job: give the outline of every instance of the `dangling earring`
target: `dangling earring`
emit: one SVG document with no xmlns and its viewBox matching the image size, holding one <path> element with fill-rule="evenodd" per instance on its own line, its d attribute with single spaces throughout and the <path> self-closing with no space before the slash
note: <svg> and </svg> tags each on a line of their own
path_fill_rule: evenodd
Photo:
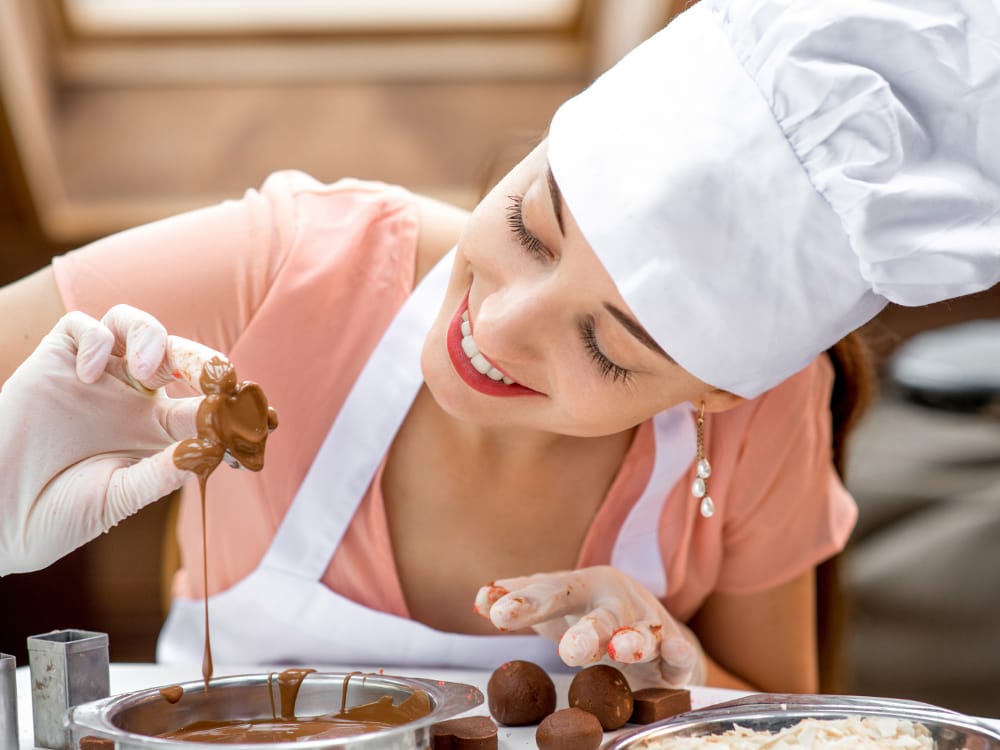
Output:
<svg viewBox="0 0 1000 750">
<path fill-rule="evenodd" d="M 705 405 L 702 401 L 696 421 L 696 437 L 697 441 L 696 456 L 696 477 L 692 485 L 692 492 L 695 497 L 700 499 L 700 512 L 703 517 L 708 518 L 714 515 L 715 509 L 714 502 L 708 494 L 707 481 L 711 474 L 711 466 L 704 454 L 704 439 L 703 430 Z"/>
</svg>

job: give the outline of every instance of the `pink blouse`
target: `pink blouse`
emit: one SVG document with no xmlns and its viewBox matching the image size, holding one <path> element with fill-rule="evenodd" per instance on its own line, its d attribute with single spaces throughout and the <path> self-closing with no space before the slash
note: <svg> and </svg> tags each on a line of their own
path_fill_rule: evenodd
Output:
<svg viewBox="0 0 1000 750">
<path fill-rule="evenodd" d="M 413 196 L 402 188 L 347 179 L 326 186 L 299 172 L 280 172 L 244 197 L 117 234 L 53 260 L 55 275 L 65 306 L 99 317 L 116 303 L 128 303 L 155 314 L 170 332 L 205 343 L 231 356 L 240 375 L 260 383 L 279 412 L 281 427 L 269 438 L 267 466 L 261 473 L 221 470 L 212 476 L 208 512 L 210 594 L 232 586 L 257 567 L 357 375 L 395 313 L 411 291 L 420 223 Z M 832 469 L 829 402 L 833 376 L 828 359 L 822 357 L 761 397 L 706 420 L 706 453 L 713 465 L 711 487 L 717 510 L 710 522 L 698 521 L 697 502 L 689 492 L 694 468 L 665 496 L 658 534 L 669 588 L 665 603 L 675 617 L 688 619 L 711 592 L 752 593 L 790 580 L 843 548 L 855 521 L 856 507 Z M 408 612 L 397 574 L 380 487 L 381 469 L 363 500 L 323 579 L 332 590 L 368 607 L 406 617 Z M 643 423 L 579 551 L 578 566 L 608 564 L 617 532 L 646 484 L 653 462 L 653 426 Z M 182 557 L 173 592 L 180 597 L 202 597 L 200 500 L 194 482 L 184 490 L 177 533 Z"/>
</svg>

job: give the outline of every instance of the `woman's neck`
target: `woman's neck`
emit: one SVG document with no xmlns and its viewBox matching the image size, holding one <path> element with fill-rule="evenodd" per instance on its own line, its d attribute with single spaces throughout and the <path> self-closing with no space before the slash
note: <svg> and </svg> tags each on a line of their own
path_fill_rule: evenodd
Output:
<svg viewBox="0 0 1000 750">
<path fill-rule="evenodd" d="M 461 458 L 466 465 L 491 466 L 501 473 L 566 460 L 574 461 L 585 455 L 599 453 L 604 456 L 612 455 L 616 466 L 624 459 L 635 433 L 635 428 L 611 435 L 598 437 L 577 437 L 519 427 L 484 426 L 455 418 L 440 407 L 427 390 L 423 387 L 414 406 L 423 412 L 420 418 L 433 420 L 454 447 L 456 458 Z"/>
</svg>

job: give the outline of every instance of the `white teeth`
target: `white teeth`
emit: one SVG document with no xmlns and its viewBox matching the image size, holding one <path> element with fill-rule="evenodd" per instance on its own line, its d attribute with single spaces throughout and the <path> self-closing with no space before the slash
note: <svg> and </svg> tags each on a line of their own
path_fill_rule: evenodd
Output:
<svg viewBox="0 0 1000 750">
<path fill-rule="evenodd" d="M 495 381 L 500 381 L 507 385 L 515 384 L 513 380 L 505 375 L 493 365 L 481 354 L 473 337 L 468 311 L 464 311 L 461 317 L 462 321 L 460 328 L 462 333 L 461 345 L 464 352 L 477 371 Z"/>
<path fill-rule="evenodd" d="M 481 353 L 478 353 L 469 359 L 475 369 L 482 374 L 486 374 L 491 367 L 490 363 L 488 361 Z"/>
<path fill-rule="evenodd" d="M 466 355 L 470 360 L 477 355 L 479 355 L 479 351 L 474 339 L 470 336 L 465 336 L 462 340 L 461 345 Z"/>
</svg>

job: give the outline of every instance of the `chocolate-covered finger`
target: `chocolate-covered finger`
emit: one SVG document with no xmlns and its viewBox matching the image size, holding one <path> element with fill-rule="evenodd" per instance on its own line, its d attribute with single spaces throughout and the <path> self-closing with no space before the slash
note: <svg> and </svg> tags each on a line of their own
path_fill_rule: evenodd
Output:
<svg viewBox="0 0 1000 750">
<path fill-rule="evenodd" d="M 176 380 L 182 380 L 200 393 L 203 393 L 202 376 L 205 365 L 215 359 L 228 363 L 228 358 L 221 353 L 209 347 L 194 341 L 177 336 L 172 335 L 167 338 L 166 355 L 163 365 L 157 373 L 156 377 L 160 385 Z"/>
<path fill-rule="evenodd" d="M 629 625 L 618 628 L 612 635 L 607 647 L 607 653 L 613 660 L 625 664 L 630 664 L 644 662 L 659 658 L 659 647 L 661 639 L 662 626 L 659 622 L 645 621 L 640 621 Z"/>
<path fill-rule="evenodd" d="M 576 623 L 566 630 L 559 642 L 558 650 L 560 658 L 569 666 L 581 666 L 593 663 L 602 658 L 612 635 L 620 626 L 617 616 L 610 608 L 598 608 L 585 615 Z"/>
<path fill-rule="evenodd" d="M 507 588 L 497 585 L 495 581 L 489 584 L 481 587 L 477 593 L 474 604 L 474 611 L 481 616 L 490 620 L 490 611 L 493 605 L 501 598 L 510 592 Z"/>
<path fill-rule="evenodd" d="M 519 588 L 508 587 L 510 592 L 496 601 L 491 608 L 491 620 L 499 627 L 510 629 L 528 627 L 560 617 L 582 616 L 593 608 L 593 594 L 586 578 L 573 573 L 540 576 L 535 580 Z M 497 581 L 496 585 L 505 585 L 507 581 Z"/>
</svg>

